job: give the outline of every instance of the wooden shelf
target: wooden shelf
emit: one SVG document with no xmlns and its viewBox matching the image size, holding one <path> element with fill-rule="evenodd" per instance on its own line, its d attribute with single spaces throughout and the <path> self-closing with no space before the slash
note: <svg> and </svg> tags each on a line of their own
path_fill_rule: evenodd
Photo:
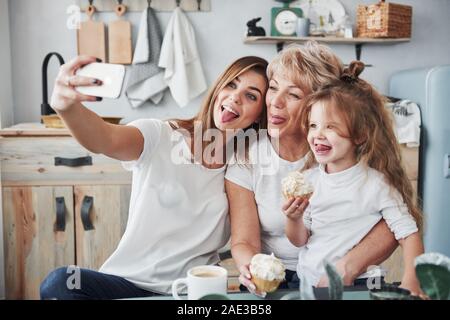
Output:
<svg viewBox="0 0 450 320">
<path fill-rule="evenodd" d="M 409 42 L 411 38 L 353 38 L 331 37 L 290 37 L 260 36 L 255 36 L 251 37 L 246 37 L 243 43 L 250 44 L 268 44 L 289 43 L 303 43 L 310 40 L 314 40 L 318 42 L 334 44 L 368 44 L 372 43 L 381 44 L 391 44 L 396 43 Z"/>
<path fill-rule="evenodd" d="M 357 60 L 360 60 L 362 45 L 367 44 L 392 44 L 409 42 L 412 39 L 408 38 L 354 38 L 332 37 L 286 37 L 264 36 L 254 36 L 250 37 L 247 37 L 243 40 L 245 44 L 277 44 L 277 50 L 280 51 L 286 43 L 304 43 L 311 40 L 314 40 L 320 43 L 333 44 L 354 45 L 355 47 Z"/>
</svg>

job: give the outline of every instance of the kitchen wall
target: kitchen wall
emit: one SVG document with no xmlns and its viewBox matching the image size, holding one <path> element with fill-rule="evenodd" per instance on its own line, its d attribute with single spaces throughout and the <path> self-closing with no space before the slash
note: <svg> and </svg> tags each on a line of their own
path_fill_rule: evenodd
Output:
<svg viewBox="0 0 450 320">
<path fill-rule="evenodd" d="M 76 55 L 76 31 L 67 29 L 66 22 L 69 16 L 65 11 L 75 1 L 71 0 L 9 0 L 10 28 L 12 63 L 13 102 L 11 106 L 14 116 L 13 123 L 34 122 L 39 120 L 41 98 L 41 65 L 45 54 L 51 51 L 58 51 L 67 60 Z M 362 60 L 375 66 L 362 74 L 386 94 L 390 75 L 399 70 L 417 67 L 441 64 L 450 64 L 450 0 L 397 0 L 394 2 L 413 5 L 413 34 L 411 42 L 392 45 L 370 45 L 363 47 Z M 249 45 L 243 44 L 247 21 L 258 16 L 262 17 L 261 25 L 270 33 L 270 7 L 282 5 L 272 0 L 211 0 L 212 12 L 187 14 L 197 33 L 197 42 L 208 84 L 212 82 L 230 61 L 244 55 L 259 55 L 269 60 L 277 53 L 274 45 Z M 88 106 L 100 114 L 106 116 L 124 116 L 126 122 L 136 118 L 147 117 L 164 118 L 193 116 L 198 109 L 201 101 L 200 97 L 191 102 L 187 107 L 180 109 L 167 91 L 162 103 L 158 106 L 148 105 L 136 110 L 132 109 L 125 98 L 114 101 L 110 100 Z M 355 58 L 354 47 L 350 45 L 332 45 L 335 51 L 346 63 Z M 340 0 L 354 22 L 357 3 L 374 3 L 376 0 Z M 134 43 L 141 14 L 134 12 L 126 16 L 133 22 Z M 170 16 L 171 12 L 161 12 L 157 14 L 164 31 Z M 49 91 L 57 71 L 56 59 L 49 68 Z M 99 17 L 106 22 L 116 19 L 114 13 L 104 13 Z"/>
<path fill-rule="evenodd" d="M 8 0 L 0 0 L 0 41 L 1 45 L 0 54 L 0 127 L 4 126 L 5 124 L 12 123 L 13 119 L 13 101 L 11 77 L 11 61 L 10 38 Z"/>
</svg>

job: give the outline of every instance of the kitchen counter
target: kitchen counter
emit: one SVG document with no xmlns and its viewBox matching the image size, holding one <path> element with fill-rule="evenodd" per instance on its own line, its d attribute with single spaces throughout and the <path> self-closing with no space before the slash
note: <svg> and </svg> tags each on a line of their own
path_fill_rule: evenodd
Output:
<svg viewBox="0 0 450 320">
<path fill-rule="evenodd" d="M 5 137 L 26 136 L 71 136 L 71 135 L 68 129 L 60 129 L 46 128 L 43 124 L 39 123 L 24 123 L 16 125 L 11 127 L 0 130 L 0 137 Z"/>
</svg>

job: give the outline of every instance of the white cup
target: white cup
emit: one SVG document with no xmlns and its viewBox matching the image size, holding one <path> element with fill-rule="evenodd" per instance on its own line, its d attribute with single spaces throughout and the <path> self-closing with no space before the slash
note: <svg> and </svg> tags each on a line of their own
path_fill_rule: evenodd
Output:
<svg viewBox="0 0 450 320">
<path fill-rule="evenodd" d="M 183 300 L 178 294 L 178 288 L 181 283 L 187 286 L 187 299 L 192 300 L 196 300 L 210 294 L 227 295 L 227 270 L 219 266 L 197 266 L 188 270 L 186 278 L 181 278 L 174 281 L 172 285 L 172 295 L 177 300 Z"/>
<path fill-rule="evenodd" d="M 297 20 L 296 33 L 297 37 L 307 37 L 309 36 L 310 24 L 310 19 L 306 18 L 298 18 Z"/>
</svg>

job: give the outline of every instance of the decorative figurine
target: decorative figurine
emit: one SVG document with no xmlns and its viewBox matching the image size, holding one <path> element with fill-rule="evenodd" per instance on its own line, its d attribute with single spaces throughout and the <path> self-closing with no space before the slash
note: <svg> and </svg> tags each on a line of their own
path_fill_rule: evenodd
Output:
<svg viewBox="0 0 450 320">
<path fill-rule="evenodd" d="M 257 26 L 255 24 L 261 20 L 261 17 L 257 17 L 259 18 L 255 18 L 247 22 L 248 29 L 247 34 L 247 36 L 265 36 L 266 34 L 266 33 L 263 27 Z"/>
</svg>

